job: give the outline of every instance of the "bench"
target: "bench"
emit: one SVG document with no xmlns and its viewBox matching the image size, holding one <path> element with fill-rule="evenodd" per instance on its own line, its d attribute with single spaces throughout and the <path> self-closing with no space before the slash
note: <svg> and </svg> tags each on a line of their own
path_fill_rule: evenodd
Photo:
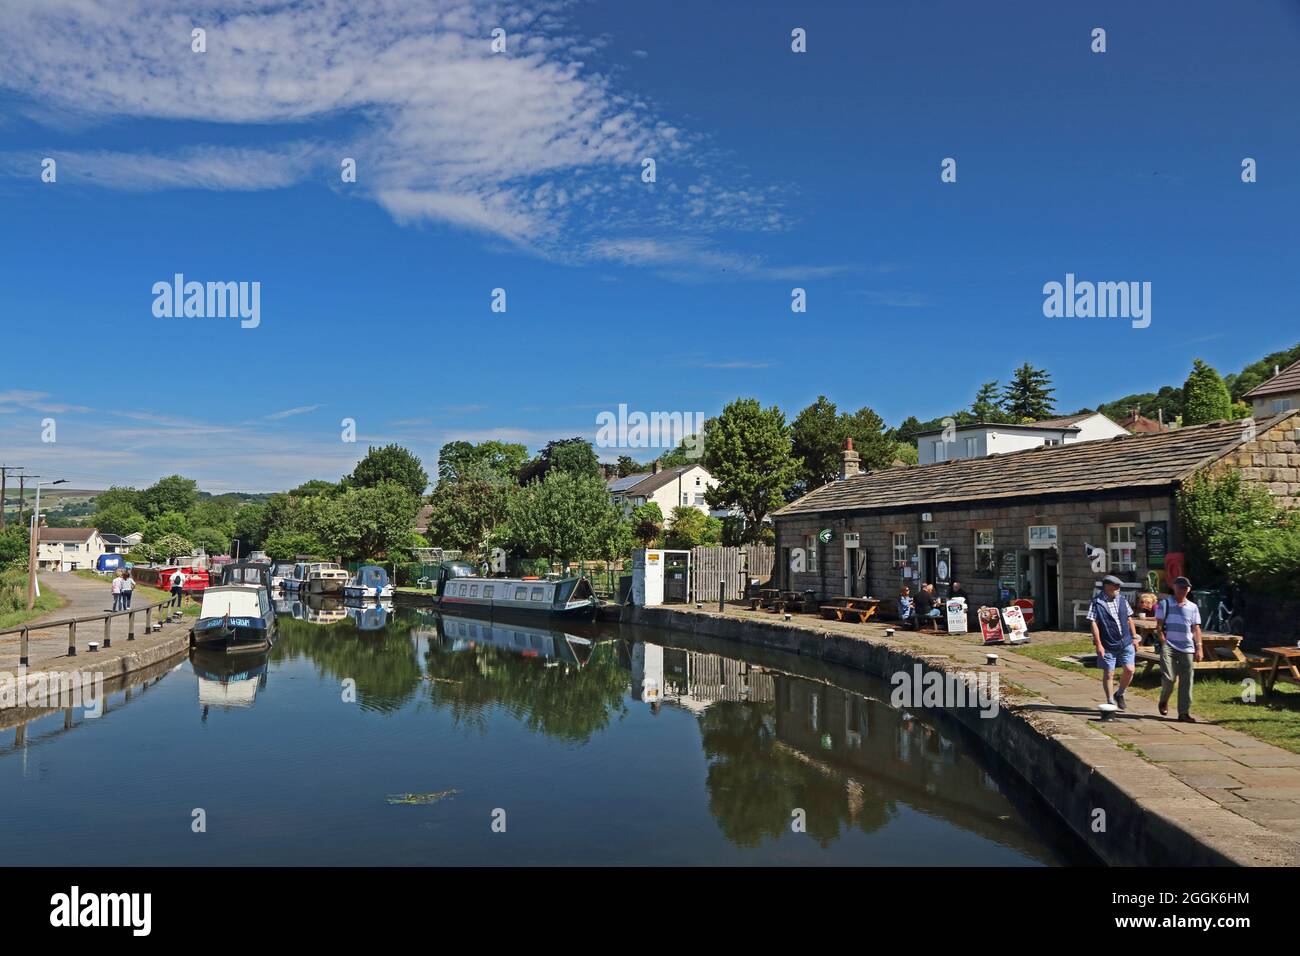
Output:
<svg viewBox="0 0 1300 956">
<path fill-rule="evenodd" d="M 1258 661 L 1252 661 L 1239 649 L 1243 637 L 1231 635 L 1203 635 L 1202 641 L 1203 661 L 1193 663 L 1193 671 L 1227 671 L 1252 669 L 1258 671 L 1260 666 Z M 1161 659 L 1157 644 L 1157 650 L 1138 649 L 1135 659 L 1145 665 L 1142 671 L 1144 675 L 1160 665 Z"/>
<path fill-rule="evenodd" d="M 876 599 L 843 597 L 830 599 L 827 603 L 820 606 L 821 617 L 830 620 L 848 621 L 860 623 L 865 623 L 875 614 L 880 602 Z"/>
</svg>

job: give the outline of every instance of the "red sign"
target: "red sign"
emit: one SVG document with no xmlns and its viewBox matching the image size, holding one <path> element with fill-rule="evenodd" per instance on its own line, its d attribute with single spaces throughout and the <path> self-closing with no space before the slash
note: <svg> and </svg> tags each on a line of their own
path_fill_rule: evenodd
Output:
<svg viewBox="0 0 1300 956">
<path fill-rule="evenodd" d="M 980 607 L 978 614 L 984 645 L 1005 643 L 1005 636 L 1002 629 L 1002 621 L 999 609 L 995 607 Z"/>
</svg>

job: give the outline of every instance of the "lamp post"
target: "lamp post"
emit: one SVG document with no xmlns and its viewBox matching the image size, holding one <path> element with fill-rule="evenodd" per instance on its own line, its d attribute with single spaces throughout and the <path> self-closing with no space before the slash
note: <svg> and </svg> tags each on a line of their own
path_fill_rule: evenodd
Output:
<svg viewBox="0 0 1300 956">
<path fill-rule="evenodd" d="M 65 483 L 67 479 L 60 479 L 52 481 L 36 482 L 35 508 L 32 516 L 29 546 L 29 564 L 27 609 L 31 611 L 34 607 L 35 600 L 39 593 L 36 577 L 40 515 L 39 503 L 41 487 L 45 485 L 51 486 Z"/>
</svg>

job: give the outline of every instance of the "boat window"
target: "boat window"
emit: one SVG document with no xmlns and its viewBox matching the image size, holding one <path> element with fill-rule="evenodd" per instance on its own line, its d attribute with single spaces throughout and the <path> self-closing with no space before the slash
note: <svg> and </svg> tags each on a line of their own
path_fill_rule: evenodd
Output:
<svg viewBox="0 0 1300 956">
<path fill-rule="evenodd" d="M 527 587 L 524 586 L 520 586 L 515 588 L 514 600 L 519 601 L 523 601 L 527 600 Z"/>
<path fill-rule="evenodd" d="M 569 594 L 573 589 L 577 581 L 567 581 L 558 585 L 557 603 L 562 603 L 568 600 Z"/>
<path fill-rule="evenodd" d="M 543 600 L 543 589 L 540 587 L 533 587 L 531 590 L 531 595 L 530 600 L 534 602 L 539 602 Z"/>
<path fill-rule="evenodd" d="M 484 588 L 483 595 L 485 598 L 489 598 L 493 597 L 494 593 L 494 585 L 485 585 Z"/>
<path fill-rule="evenodd" d="M 470 596 L 478 596 L 478 585 L 476 584 L 470 587 Z"/>
</svg>

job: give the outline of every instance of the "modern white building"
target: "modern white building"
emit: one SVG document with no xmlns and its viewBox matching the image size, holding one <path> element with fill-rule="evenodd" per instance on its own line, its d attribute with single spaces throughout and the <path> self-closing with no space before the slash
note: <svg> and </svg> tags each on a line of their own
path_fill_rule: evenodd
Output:
<svg viewBox="0 0 1300 956">
<path fill-rule="evenodd" d="M 69 571 L 94 568 L 99 557 L 106 552 L 105 542 L 96 528 L 57 528 L 43 527 L 39 529 L 37 562 L 40 569 L 60 571 Z"/>
<path fill-rule="evenodd" d="M 938 428 L 917 435 L 918 463 L 924 465 L 945 461 L 974 458 L 1044 446 L 1059 445 L 1125 436 L 1129 433 L 1121 426 L 1102 413 L 1086 413 L 1020 425 L 980 422 L 957 426 L 947 431 Z"/>
<path fill-rule="evenodd" d="M 607 486 L 613 503 L 629 515 L 634 507 L 652 501 L 658 504 L 665 519 L 669 519 L 674 508 L 680 506 L 694 507 L 707 514 L 723 518 L 727 511 L 711 511 L 704 494 L 718 483 L 707 470 L 698 464 L 664 469 L 656 461 L 653 472 L 637 474 L 610 480 Z"/>
</svg>

